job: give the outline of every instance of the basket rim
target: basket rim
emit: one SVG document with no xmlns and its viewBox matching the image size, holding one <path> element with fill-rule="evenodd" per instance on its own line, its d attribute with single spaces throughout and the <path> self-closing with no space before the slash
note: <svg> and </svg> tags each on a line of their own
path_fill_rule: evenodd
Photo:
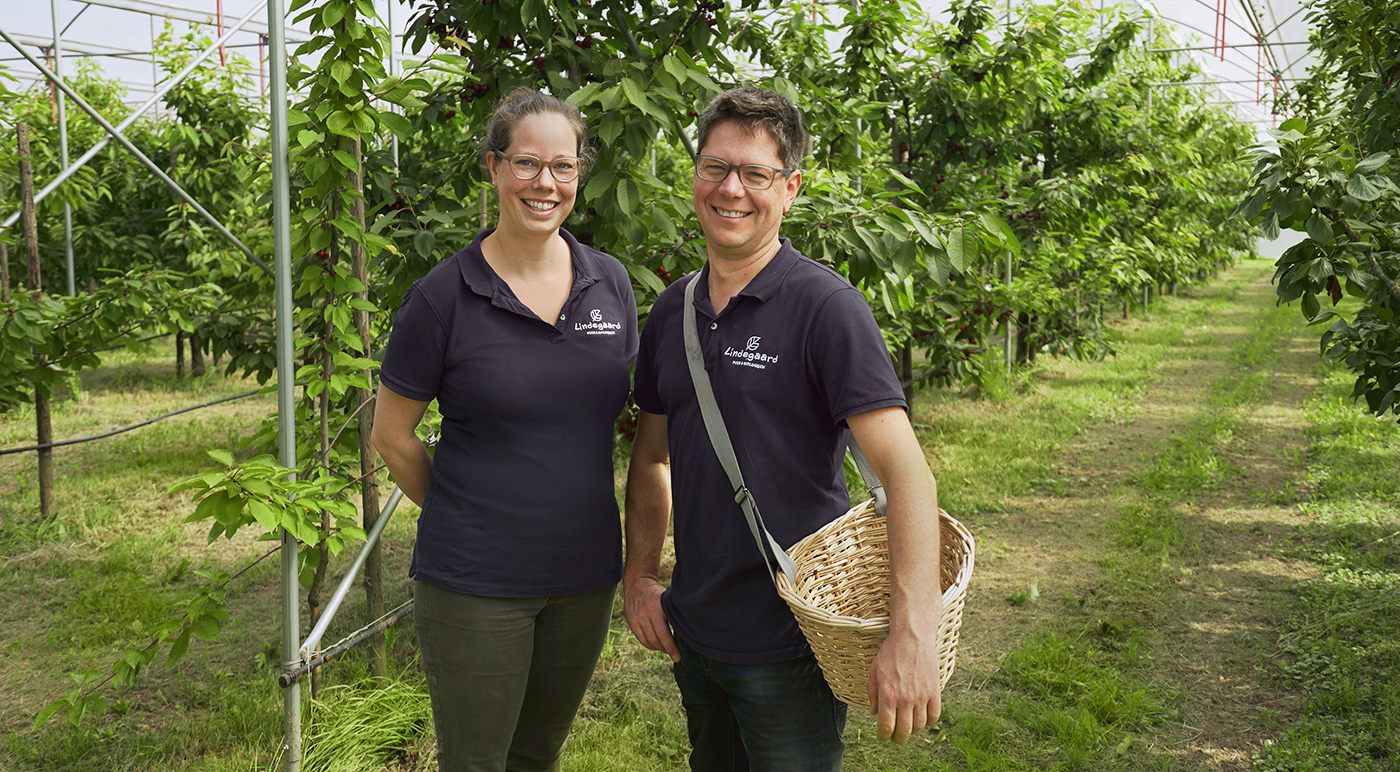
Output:
<svg viewBox="0 0 1400 772">
<path fill-rule="evenodd" d="M 814 605 L 789 582 L 785 574 L 780 571 L 775 575 L 778 594 L 791 605 L 800 606 L 803 614 L 833 628 L 846 631 L 877 632 L 889 629 L 889 614 L 867 618 L 838 614 Z M 948 607 L 961 595 L 965 594 L 972 573 L 975 556 L 975 541 L 969 530 L 959 521 L 940 508 L 940 524 L 949 523 L 958 538 L 955 548 L 966 556 L 959 570 L 947 589 L 941 593 L 944 607 Z M 844 514 L 791 547 L 787 552 L 792 553 L 830 530 L 835 530 L 844 519 L 874 505 L 873 498 L 852 507 Z"/>
</svg>

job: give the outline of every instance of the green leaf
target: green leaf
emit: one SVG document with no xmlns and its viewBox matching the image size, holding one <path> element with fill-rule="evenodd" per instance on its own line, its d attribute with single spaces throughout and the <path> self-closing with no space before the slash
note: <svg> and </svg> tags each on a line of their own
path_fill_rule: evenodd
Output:
<svg viewBox="0 0 1400 772">
<path fill-rule="evenodd" d="M 1372 201 L 1379 197 L 1383 191 L 1367 177 L 1360 174 L 1354 174 L 1347 182 L 1345 187 L 1347 194 L 1361 201 Z"/>
<path fill-rule="evenodd" d="M 1306 133 L 1307 129 L 1307 121 L 1300 117 L 1294 117 L 1283 122 L 1278 128 L 1281 131 L 1294 131 Z"/>
<path fill-rule="evenodd" d="M 1305 292 L 1302 296 L 1302 309 L 1304 314 L 1307 319 L 1311 320 L 1317 317 L 1321 310 L 1321 307 L 1316 295 L 1311 292 Z"/>
<path fill-rule="evenodd" d="M 331 77 L 338 83 L 344 83 L 353 73 L 353 68 L 349 62 L 342 60 L 336 60 L 331 63 L 329 68 Z"/>
<path fill-rule="evenodd" d="M 344 3 L 326 3 L 320 8 L 321 16 L 321 22 L 327 27 L 333 27 L 342 20 L 346 11 L 346 7 Z"/>
<path fill-rule="evenodd" d="M 182 633 L 172 644 L 166 663 L 167 667 L 171 666 L 185 655 L 188 649 L 191 630 L 187 627 Z"/>
<path fill-rule="evenodd" d="M 1280 227 L 1278 218 L 1276 213 L 1270 212 L 1264 219 L 1260 226 L 1261 234 L 1266 238 L 1270 240 L 1276 240 L 1280 234 Z"/>
<path fill-rule="evenodd" d="M 624 179 L 617 185 L 615 190 L 619 204 L 619 206 L 624 213 L 631 214 L 634 210 L 638 201 L 637 191 L 635 182 L 630 179 Z"/>
<path fill-rule="evenodd" d="M 584 193 L 585 199 L 589 201 L 595 200 L 603 194 L 613 183 L 615 179 L 615 173 L 609 170 L 599 173 L 591 178 L 585 188 Z"/>
<path fill-rule="evenodd" d="M 1332 227 L 1325 217 L 1319 212 L 1314 212 L 1307 220 L 1305 226 L 1307 233 L 1312 240 L 1320 245 L 1326 245 L 1332 242 L 1334 235 Z"/>
<path fill-rule="evenodd" d="M 1379 152 L 1371 155 L 1356 165 L 1354 172 L 1359 174 L 1372 172 L 1384 166 L 1390 157 L 1390 153 Z"/>
<path fill-rule="evenodd" d="M 421 230 L 414 236 L 414 247 L 420 256 L 426 258 L 431 257 L 435 243 L 435 233 L 431 230 Z"/>
<path fill-rule="evenodd" d="M 60 699 L 52 702 L 40 711 L 36 716 L 31 729 L 38 729 L 46 724 L 60 711 L 70 706 L 69 700 L 64 699 Z"/>
<path fill-rule="evenodd" d="M 193 634 L 206 641 L 212 641 L 217 639 L 219 635 L 221 627 L 219 621 L 211 616 L 203 616 L 192 624 L 190 629 Z"/>
<path fill-rule="evenodd" d="M 249 512 L 258 523 L 258 524 L 268 531 L 275 531 L 278 525 L 276 514 L 266 503 L 256 500 L 249 500 L 248 505 Z"/>
<path fill-rule="evenodd" d="M 379 115 L 381 123 L 402 141 L 406 141 L 411 138 L 413 132 L 411 123 L 404 117 L 396 113 L 389 111 L 381 111 Z"/>
<path fill-rule="evenodd" d="M 960 272 L 965 271 L 967 267 L 975 262 L 979 253 L 980 243 L 977 237 L 968 227 L 959 226 L 949 230 L 945 246 L 952 268 Z"/>
<path fill-rule="evenodd" d="M 640 265 L 630 264 L 626 266 L 629 274 L 640 284 L 650 290 L 654 293 L 658 294 L 665 289 L 665 284 L 653 273 Z"/>
<path fill-rule="evenodd" d="M 234 459 L 232 453 L 226 450 L 220 449 L 211 449 L 206 451 L 208 456 L 225 467 L 230 467 L 234 465 Z"/>
</svg>

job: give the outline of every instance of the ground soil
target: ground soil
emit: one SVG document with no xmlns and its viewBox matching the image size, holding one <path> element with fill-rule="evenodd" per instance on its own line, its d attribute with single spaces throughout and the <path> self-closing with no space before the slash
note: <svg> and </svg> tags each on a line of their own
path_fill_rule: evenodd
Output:
<svg viewBox="0 0 1400 772">
<path fill-rule="evenodd" d="M 1148 642 L 1159 652 L 1150 678 L 1176 696 L 1177 717 L 1154 729 L 1151 752 L 1170 756 L 1173 769 L 1247 770 L 1251 754 L 1288 722 L 1298 706 L 1296 696 L 1280 691 L 1261 670 L 1276 639 L 1274 626 L 1286 612 L 1290 585 L 1307 575 L 1308 567 L 1276 558 L 1276 548 L 1305 521 L 1295 503 L 1304 471 L 1306 445 L 1302 404 L 1316 389 L 1317 337 L 1299 319 L 1263 366 L 1269 370 L 1267 392 L 1239 408 L 1224 454 L 1231 472 L 1218 484 L 1181 503 L 1186 532 L 1181 553 L 1172 559 L 1175 590 L 1166 594 Z M 1000 696 L 990 681 L 998 660 L 1046 615 L 1059 613 L 1053 598 L 1089 598 L 1097 592 L 1101 573 L 1097 563 L 1114 539 L 1110 514 L 1139 499 L 1134 482 L 1207 405 L 1212 384 L 1231 375 L 1230 352 L 1253 333 L 1255 323 L 1272 309 L 1274 297 L 1267 270 L 1254 263 L 1238 269 L 1253 278 L 1241 287 L 1238 302 L 1208 316 L 1208 330 L 1192 330 L 1159 364 L 1157 377 L 1138 395 L 1126 417 L 1086 429 L 1054 454 L 1052 464 L 1063 484 L 1007 500 L 1007 512 L 983 526 L 984 547 L 967 599 L 957 674 L 948 699 L 993 700 Z M 1043 602 L 1015 606 L 1006 599 L 1034 582 Z M 1209 294 L 1208 290 L 1183 290 L 1182 296 Z M 1130 327 L 1140 322 L 1118 320 L 1116 326 Z M 1052 366 L 1043 377 L 1058 377 Z"/>
</svg>

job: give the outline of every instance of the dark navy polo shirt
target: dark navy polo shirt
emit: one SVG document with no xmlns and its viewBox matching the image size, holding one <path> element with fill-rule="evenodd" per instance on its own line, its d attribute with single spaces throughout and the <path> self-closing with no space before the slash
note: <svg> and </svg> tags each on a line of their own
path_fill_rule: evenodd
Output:
<svg viewBox="0 0 1400 772">
<path fill-rule="evenodd" d="M 381 370 L 381 383 L 397 394 L 419 402 L 437 399 L 443 425 L 433 460 L 433 478 L 419 522 L 410 576 L 450 590 L 491 597 L 541 597 L 592 592 L 618 583 L 622 565 L 620 522 L 614 490 L 613 427 L 629 393 L 629 367 L 637 353 L 637 314 L 630 279 L 617 260 L 582 245 L 561 229 L 571 254 L 574 282 L 558 320 L 541 320 L 521 302 L 484 259 L 479 245 L 490 229 L 452 257 L 439 264 L 409 289 L 395 320 Z"/>
<path fill-rule="evenodd" d="M 744 476 L 770 532 L 785 549 L 845 512 L 848 506 L 842 463 L 847 441 L 846 417 L 880 408 L 906 405 L 885 344 L 863 295 L 836 272 L 802 256 L 783 238 L 780 251 L 716 318 L 708 294 L 708 263 L 701 273 L 695 297 L 699 336 L 711 382 Z M 773 663 L 800 656 L 809 650 L 790 611 L 778 596 L 728 480 L 708 439 L 685 358 L 681 315 L 687 278 L 673 284 L 659 296 L 643 330 L 633 395 L 641 410 L 667 416 L 674 508 L 675 570 L 662 604 L 674 631 L 699 653 L 718 661 L 737 664 Z"/>
</svg>

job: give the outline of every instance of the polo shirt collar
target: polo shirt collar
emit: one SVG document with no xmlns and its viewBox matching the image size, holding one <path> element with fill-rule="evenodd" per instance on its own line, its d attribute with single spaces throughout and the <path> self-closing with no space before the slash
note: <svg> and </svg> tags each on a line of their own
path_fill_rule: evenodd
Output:
<svg viewBox="0 0 1400 772">
<path fill-rule="evenodd" d="M 505 282 L 491 268 L 485 259 L 481 247 L 482 241 L 497 229 L 491 228 L 481 231 L 471 244 L 458 254 L 459 269 L 465 282 L 475 293 L 491 299 L 494 305 L 504 307 L 518 305 Z M 602 271 L 596 257 L 587 250 L 565 229 L 561 228 L 559 232 L 569 246 L 574 280 L 569 294 L 571 298 L 583 289 L 597 281 Z M 511 304 L 503 301 L 508 297 L 512 299 Z"/>
<path fill-rule="evenodd" d="M 735 297 L 751 297 L 765 302 L 779 291 L 788 272 L 797 263 L 800 253 L 792 246 L 789 238 L 781 237 L 779 250 L 760 271 Z M 708 275 L 711 263 L 707 260 L 698 279 L 703 282 L 696 288 L 695 305 L 702 309 L 713 309 L 708 290 Z M 733 306 L 732 300 L 726 309 Z"/>
</svg>

